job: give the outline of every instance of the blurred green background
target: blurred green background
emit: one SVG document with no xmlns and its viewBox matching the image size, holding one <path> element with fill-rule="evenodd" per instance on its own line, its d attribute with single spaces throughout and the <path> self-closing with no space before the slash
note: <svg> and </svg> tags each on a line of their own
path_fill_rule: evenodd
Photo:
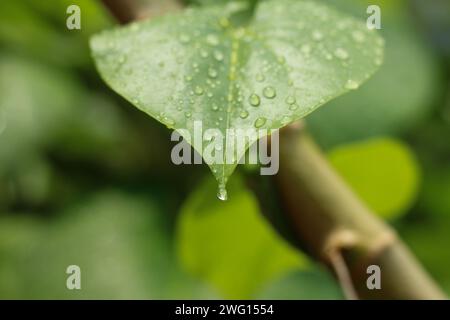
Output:
<svg viewBox="0 0 450 320">
<path fill-rule="evenodd" d="M 230 199 L 226 202 L 217 201 L 215 184 L 207 166 L 174 166 L 170 160 L 170 131 L 128 104 L 104 85 L 95 71 L 88 49 L 90 35 L 116 24 L 98 0 L 76 0 L 81 9 L 82 29 L 70 31 L 66 27 L 66 8 L 75 1 L 65 0 L 51 1 L 21 0 L 0 2 L 0 299 L 49 299 L 112 298 L 160 299 L 195 298 L 342 299 L 343 295 L 334 279 L 327 272 L 286 240 L 290 235 L 275 230 L 260 210 L 257 199 L 244 181 L 253 170 L 243 167 L 230 180 Z M 360 89 L 333 101 L 307 118 L 308 126 L 336 169 L 373 210 L 394 227 L 445 291 L 450 294 L 450 134 L 450 2 L 446 0 L 425 1 L 391 0 L 321 0 L 362 19 L 367 19 L 366 9 L 369 4 L 379 4 L 382 10 L 382 34 L 386 40 L 386 60 L 379 72 Z M 82 290 L 66 289 L 66 268 L 71 264 L 80 265 Z M 285 219 L 282 211 L 275 206 L 272 213 L 277 221 Z M 205 1 L 192 1 L 196 5 Z"/>
</svg>

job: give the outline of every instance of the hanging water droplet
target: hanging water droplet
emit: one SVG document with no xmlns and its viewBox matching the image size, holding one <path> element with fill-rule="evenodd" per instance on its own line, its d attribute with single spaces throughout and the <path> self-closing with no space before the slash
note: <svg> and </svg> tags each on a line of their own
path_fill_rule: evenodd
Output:
<svg viewBox="0 0 450 320">
<path fill-rule="evenodd" d="M 259 117 L 255 122 L 254 125 L 256 128 L 260 128 L 266 124 L 267 119 L 263 117 Z"/>
<path fill-rule="evenodd" d="M 219 107 L 218 108 L 217 104 L 213 104 L 212 106 L 212 110 L 214 111 L 218 111 Z"/>
<path fill-rule="evenodd" d="M 252 106 L 256 107 L 259 106 L 261 101 L 260 102 L 260 97 L 256 94 L 252 94 L 249 98 L 249 102 Z"/>
<path fill-rule="evenodd" d="M 248 118 L 249 114 L 249 112 L 245 110 L 243 110 L 240 112 L 240 116 L 243 120 L 244 119 Z"/>
<path fill-rule="evenodd" d="M 276 96 L 276 92 L 275 88 L 274 88 L 270 86 L 265 88 L 264 87 L 263 93 L 266 98 L 271 99 L 275 98 Z"/>
<path fill-rule="evenodd" d="M 350 79 L 346 82 L 345 87 L 345 88 L 350 90 L 354 90 L 358 89 L 359 85 L 356 81 Z"/>
<path fill-rule="evenodd" d="M 219 184 L 217 195 L 218 199 L 222 201 L 226 201 L 228 198 L 227 190 L 226 189 L 224 184 L 222 183 L 223 184 Z"/>
<path fill-rule="evenodd" d="M 349 54 L 348 53 L 345 49 L 341 48 L 337 48 L 334 53 L 336 57 L 342 60 L 345 60 L 349 58 Z"/>
<path fill-rule="evenodd" d="M 188 111 L 185 113 L 185 117 L 188 118 L 190 118 L 192 115 L 192 113 Z"/>
</svg>

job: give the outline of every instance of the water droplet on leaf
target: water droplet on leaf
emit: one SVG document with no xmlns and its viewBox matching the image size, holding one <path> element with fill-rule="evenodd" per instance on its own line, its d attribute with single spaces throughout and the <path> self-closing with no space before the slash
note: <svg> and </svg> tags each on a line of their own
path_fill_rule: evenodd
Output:
<svg viewBox="0 0 450 320">
<path fill-rule="evenodd" d="M 203 95 L 204 91 L 204 89 L 202 87 L 198 86 L 196 86 L 195 89 L 195 91 L 194 91 L 196 95 L 200 96 Z"/>
<path fill-rule="evenodd" d="M 249 112 L 245 110 L 242 110 L 240 113 L 240 117 L 243 119 L 245 119 L 249 116 Z"/>
<path fill-rule="evenodd" d="M 296 98 L 293 96 L 288 96 L 286 99 L 286 103 L 290 105 L 295 104 L 296 102 Z"/>
<path fill-rule="evenodd" d="M 341 48 L 339 48 L 335 50 L 335 56 L 340 59 L 343 60 L 345 60 L 349 58 L 349 54 L 348 53 L 345 49 Z"/>
<path fill-rule="evenodd" d="M 263 117 L 259 117 L 255 122 L 254 125 L 256 128 L 260 128 L 266 124 L 267 119 Z"/>
<path fill-rule="evenodd" d="M 276 92 L 275 88 L 269 86 L 269 87 L 264 88 L 263 93 L 266 98 L 271 99 L 275 98 L 276 96 Z"/>
<path fill-rule="evenodd" d="M 354 90 L 358 89 L 359 85 L 356 81 L 350 79 L 346 82 L 345 87 L 345 88 L 350 90 Z"/>
<path fill-rule="evenodd" d="M 256 107 L 259 106 L 261 101 L 260 102 L 260 97 L 256 94 L 252 94 L 249 98 L 249 102 L 252 106 Z"/>
</svg>

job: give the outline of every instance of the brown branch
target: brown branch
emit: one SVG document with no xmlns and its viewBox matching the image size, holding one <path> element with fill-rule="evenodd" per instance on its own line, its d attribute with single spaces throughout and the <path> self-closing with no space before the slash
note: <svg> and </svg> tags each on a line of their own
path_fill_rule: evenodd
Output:
<svg viewBox="0 0 450 320">
<path fill-rule="evenodd" d="M 105 6 L 117 20 L 119 23 L 124 24 L 132 21 L 136 19 L 138 15 L 136 3 L 134 0 L 101 0 Z"/>
<path fill-rule="evenodd" d="M 306 247 L 307 251 L 333 269 L 340 280 L 344 280 L 347 293 L 352 297 L 352 286 L 356 291 L 359 298 L 401 299 L 442 299 L 446 297 L 405 246 L 397 237 L 394 231 L 367 208 L 330 166 L 323 155 L 301 126 L 295 125 L 281 130 L 280 141 L 280 170 L 276 180 L 283 206 L 294 225 L 296 235 Z M 366 285 L 367 267 L 373 263 L 381 268 L 381 290 L 369 290 Z M 342 258 L 337 265 L 336 251 Z M 347 270 L 352 279 L 345 279 Z M 342 264 L 346 266 L 344 271 Z"/>
<path fill-rule="evenodd" d="M 135 20 L 163 15 L 163 14 L 179 10 L 183 6 L 178 1 L 174 0 L 101 0 L 105 6 L 117 20 L 120 24 L 125 24 Z"/>
</svg>

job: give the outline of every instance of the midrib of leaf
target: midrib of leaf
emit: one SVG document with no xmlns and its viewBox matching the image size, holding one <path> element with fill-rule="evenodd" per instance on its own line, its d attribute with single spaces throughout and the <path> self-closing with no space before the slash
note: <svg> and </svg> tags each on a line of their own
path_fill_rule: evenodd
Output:
<svg viewBox="0 0 450 320">
<path fill-rule="evenodd" d="M 228 136 L 226 132 L 230 125 L 230 116 L 232 112 L 234 95 L 233 92 L 233 87 L 236 80 L 236 68 L 238 59 L 239 49 L 239 41 L 235 34 L 235 30 L 233 30 L 231 34 L 232 40 L 231 44 L 230 57 L 230 66 L 228 76 L 229 82 L 227 96 L 227 110 L 225 132 L 224 151 L 223 155 L 225 163 L 226 159 L 228 143 Z M 221 180 L 219 188 L 219 192 L 221 191 L 220 189 L 225 188 L 225 164 L 222 166 L 222 173 Z"/>
</svg>

